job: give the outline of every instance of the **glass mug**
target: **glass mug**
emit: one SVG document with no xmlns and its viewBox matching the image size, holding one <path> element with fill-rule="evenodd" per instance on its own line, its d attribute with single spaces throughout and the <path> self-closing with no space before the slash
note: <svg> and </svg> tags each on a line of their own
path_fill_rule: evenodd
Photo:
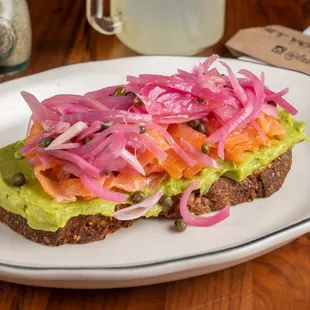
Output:
<svg viewBox="0 0 310 310">
<path fill-rule="evenodd" d="M 116 34 L 121 41 L 130 48 L 141 54 L 190 55 L 196 54 L 217 42 L 222 36 L 224 31 L 225 9 L 226 0 L 110 0 L 110 7 L 111 16 L 107 17 L 103 16 L 104 7 L 103 0 L 87 0 L 86 15 L 91 26 L 96 30 L 107 35 Z"/>
<path fill-rule="evenodd" d="M 31 26 L 30 17 L 26 0 L 0 0 L 0 76 L 5 75 L 10 75 L 18 72 L 28 67 L 31 50 Z"/>
</svg>

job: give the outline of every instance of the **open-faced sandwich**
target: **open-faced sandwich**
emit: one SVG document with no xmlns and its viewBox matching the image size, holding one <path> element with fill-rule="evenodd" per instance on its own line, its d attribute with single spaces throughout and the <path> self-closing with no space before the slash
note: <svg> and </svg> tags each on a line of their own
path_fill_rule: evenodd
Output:
<svg viewBox="0 0 310 310">
<path fill-rule="evenodd" d="M 68 243 L 85 243 L 103 239 L 109 234 L 123 227 L 127 227 L 139 218 L 162 217 L 178 219 L 175 223 L 177 231 L 185 230 L 186 225 L 199 226 L 209 226 L 225 220 L 229 216 L 230 206 L 255 199 L 269 196 L 280 189 L 291 166 L 293 146 L 307 138 L 304 132 L 305 124 L 292 118 L 298 111 L 283 98 L 288 89 L 275 93 L 265 85 L 263 72 L 259 77 L 246 70 L 240 70 L 238 79 L 227 64 L 221 63 L 226 74 L 222 74 L 211 66 L 218 56 L 213 55 L 189 72 L 179 70 L 172 76 L 142 74 L 137 77 L 127 76 L 127 84 L 108 87 L 81 95 L 57 95 L 40 102 L 31 93 L 21 92 L 32 112 L 25 140 L 19 141 L 0 149 L 0 220 L 18 233 L 35 242 L 53 246 Z M 208 216 L 200 216 L 211 211 L 220 211 Z"/>
</svg>

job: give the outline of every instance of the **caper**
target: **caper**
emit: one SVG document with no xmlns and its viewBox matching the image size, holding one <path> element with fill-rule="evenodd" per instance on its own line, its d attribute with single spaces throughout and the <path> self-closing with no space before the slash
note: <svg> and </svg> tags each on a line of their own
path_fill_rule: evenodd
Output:
<svg viewBox="0 0 310 310">
<path fill-rule="evenodd" d="M 173 205 L 173 201 L 171 197 L 172 196 L 163 195 L 159 201 L 159 205 L 160 203 L 163 207 L 164 214 L 169 214 L 169 212 L 171 208 Z"/>
<path fill-rule="evenodd" d="M 209 154 L 210 150 L 209 146 L 206 144 L 202 144 L 201 149 L 202 152 L 206 154 Z"/>
<path fill-rule="evenodd" d="M 126 88 L 122 86 L 117 88 L 116 88 L 113 94 L 113 96 L 125 96 L 126 94 Z"/>
<path fill-rule="evenodd" d="M 144 193 L 140 191 L 136 191 L 135 194 L 134 192 L 131 198 L 134 203 L 138 203 L 144 200 L 145 199 L 145 195 Z"/>
<path fill-rule="evenodd" d="M 144 126 L 140 126 L 140 133 L 142 134 L 146 132 L 146 128 Z"/>
<path fill-rule="evenodd" d="M 100 131 L 100 132 L 105 130 L 114 124 L 113 123 L 113 122 L 109 120 L 107 120 L 103 122 L 99 131 Z"/>
<path fill-rule="evenodd" d="M 48 138 L 43 138 L 40 142 L 40 146 L 44 148 L 48 147 L 51 143 L 53 140 L 53 139 L 46 137 Z"/>
<path fill-rule="evenodd" d="M 85 144 L 89 143 L 91 140 L 92 139 L 88 136 L 86 136 L 86 138 L 85 136 L 83 140 L 84 144 Z"/>
<path fill-rule="evenodd" d="M 202 98 L 198 98 L 195 100 L 199 103 L 205 103 L 205 100 Z"/>
<path fill-rule="evenodd" d="M 269 101 L 266 103 L 275 107 L 277 107 L 277 104 L 273 101 Z"/>
<path fill-rule="evenodd" d="M 173 201 L 171 197 L 172 196 L 164 195 L 163 195 L 159 201 L 160 204 L 165 207 L 171 207 L 173 205 Z"/>
<path fill-rule="evenodd" d="M 136 96 L 134 99 L 134 104 L 138 105 L 139 106 L 143 106 L 144 104 L 142 100 L 141 101 L 140 97 Z"/>
<path fill-rule="evenodd" d="M 200 121 L 198 120 L 192 120 L 188 122 L 187 121 L 187 125 L 192 128 L 196 128 L 200 125 Z"/>
<path fill-rule="evenodd" d="M 129 96 L 134 97 L 137 95 L 133 92 L 130 91 L 126 93 L 127 94 L 125 95 L 131 97 Z"/>
<path fill-rule="evenodd" d="M 204 124 L 200 123 L 197 129 L 197 131 L 202 132 L 200 133 L 206 134 L 206 128 Z"/>
<path fill-rule="evenodd" d="M 127 92 L 126 95 L 127 96 L 129 96 L 133 98 L 134 105 L 135 104 L 139 106 L 143 106 L 144 103 L 143 102 L 140 97 L 135 94 L 136 93 L 131 92 Z"/>
<path fill-rule="evenodd" d="M 19 186 L 19 187 L 25 184 L 26 180 L 24 174 L 22 173 L 15 173 L 12 177 L 12 185 L 15 186 Z"/>
<path fill-rule="evenodd" d="M 176 219 L 178 220 L 175 220 L 174 224 L 176 231 L 181 232 L 185 231 L 187 229 L 187 225 L 184 220 L 180 219 Z"/>
</svg>

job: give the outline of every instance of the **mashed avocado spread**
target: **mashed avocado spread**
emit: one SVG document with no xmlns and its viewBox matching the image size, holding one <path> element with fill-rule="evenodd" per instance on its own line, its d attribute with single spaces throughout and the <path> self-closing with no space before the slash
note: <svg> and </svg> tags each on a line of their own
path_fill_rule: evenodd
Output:
<svg viewBox="0 0 310 310">
<path fill-rule="evenodd" d="M 54 203 L 53 199 L 44 192 L 40 184 L 34 176 L 31 167 L 24 158 L 20 156 L 19 151 L 23 144 L 23 141 L 19 141 L 0 149 L 0 205 L 8 211 L 20 215 L 26 219 L 31 228 L 47 231 L 55 231 L 59 228 L 64 227 L 70 218 L 80 215 L 88 215 L 101 214 L 105 216 L 112 216 L 115 208 L 115 203 L 108 202 L 101 199 L 93 199 L 89 201 L 78 200 L 67 204 Z M 203 169 L 199 175 L 193 179 L 200 180 L 200 189 L 201 193 L 205 193 L 216 180 L 223 175 L 236 181 L 239 182 L 261 167 L 267 165 L 289 149 L 293 148 L 295 144 L 307 139 L 304 131 L 305 123 L 296 121 L 287 112 L 281 112 L 280 117 L 283 121 L 283 125 L 287 132 L 285 139 L 281 141 L 273 140 L 273 146 L 269 148 L 263 148 L 258 152 L 247 152 L 246 159 L 242 164 L 236 164 L 225 161 L 220 161 L 222 169 L 208 168 Z M 174 195 L 182 193 L 185 189 L 192 181 L 186 179 L 176 180 L 170 178 L 161 184 L 157 190 L 162 189 L 168 195 Z M 11 178 L 13 174 L 21 171 L 25 175 L 27 182 L 21 187 L 15 187 L 11 185 Z M 162 210 L 160 205 L 156 205 L 148 213 L 145 217 L 157 216 Z M 145 190 L 146 194 L 150 194 L 151 190 Z"/>
</svg>

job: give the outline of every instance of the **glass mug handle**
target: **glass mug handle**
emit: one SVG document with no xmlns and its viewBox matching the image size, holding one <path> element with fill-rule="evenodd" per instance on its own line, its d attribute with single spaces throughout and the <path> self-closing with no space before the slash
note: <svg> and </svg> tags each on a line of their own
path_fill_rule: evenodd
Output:
<svg viewBox="0 0 310 310">
<path fill-rule="evenodd" d="M 103 12 L 104 12 L 103 8 L 104 4 L 103 1 L 105 0 L 87 0 L 86 3 L 86 13 L 87 19 L 91 26 L 97 31 L 106 35 L 111 35 L 116 34 L 120 32 L 122 28 L 122 23 L 119 17 L 113 16 L 103 16 Z"/>
</svg>

